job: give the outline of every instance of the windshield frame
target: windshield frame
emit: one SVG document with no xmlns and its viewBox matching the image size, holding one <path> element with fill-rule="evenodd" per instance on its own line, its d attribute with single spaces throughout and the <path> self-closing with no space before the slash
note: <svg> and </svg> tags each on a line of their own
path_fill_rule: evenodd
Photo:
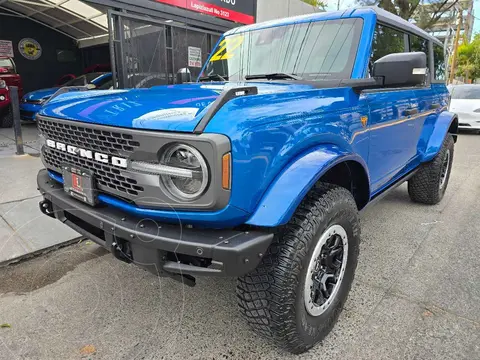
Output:
<svg viewBox="0 0 480 360">
<path fill-rule="evenodd" d="M 277 28 L 290 27 L 295 31 L 295 27 L 307 26 L 308 27 L 321 23 L 329 22 L 330 24 L 346 22 L 351 22 L 354 33 L 352 40 L 352 45 L 349 51 L 348 58 L 344 70 L 340 72 L 333 72 L 329 74 L 339 74 L 333 77 L 328 75 L 323 76 L 318 76 L 314 80 L 308 77 L 301 80 L 313 83 L 324 80 L 340 80 L 356 78 L 355 70 L 357 66 L 357 59 L 365 41 L 365 33 L 364 35 L 366 20 L 363 16 L 358 17 L 338 18 L 316 19 L 295 23 L 289 23 L 262 28 L 243 31 L 239 32 L 227 33 L 221 37 L 213 49 L 204 65 L 200 74 L 195 81 L 200 83 L 202 78 L 208 77 L 207 70 L 212 59 L 217 53 L 221 43 L 228 38 L 233 38 L 237 36 L 252 36 L 253 33 Z M 236 82 L 260 81 L 258 80 L 245 80 L 245 76 L 250 74 L 244 74 L 247 68 L 243 67 L 238 79 L 232 80 L 230 73 L 227 77 L 227 81 Z M 285 78 L 287 79 L 271 79 L 268 81 L 296 81 L 298 80 Z M 276 69 L 272 68 L 270 73 L 281 73 Z M 295 75 L 302 77 L 301 73 Z M 248 47 L 253 45 L 245 45 Z M 243 54 L 238 55 L 243 57 Z M 224 74 L 219 75 L 224 76 Z"/>
</svg>

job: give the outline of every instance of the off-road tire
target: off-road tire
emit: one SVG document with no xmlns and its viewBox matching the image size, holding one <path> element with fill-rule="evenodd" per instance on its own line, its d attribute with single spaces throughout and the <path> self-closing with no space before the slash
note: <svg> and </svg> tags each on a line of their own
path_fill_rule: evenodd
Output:
<svg viewBox="0 0 480 360">
<path fill-rule="evenodd" d="M 10 106 L 8 109 L 4 111 L 4 112 L 0 114 L 0 128 L 9 128 L 13 126 L 13 112 Z"/>
<path fill-rule="evenodd" d="M 445 139 L 439 152 L 432 161 L 421 165 L 417 172 L 408 182 L 408 192 L 412 201 L 425 204 L 433 205 L 437 204 L 442 200 L 449 182 L 453 160 L 454 150 L 454 140 L 452 134 L 447 134 Z M 446 178 L 442 186 L 440 186 L 442 179 L 442 170 L 444 162 L 447 156 L 449 152 L 449 162 L 447 170 Z"/>
<path fill-rule="evenodd" d="M 256 332 L 268 338 L 286 350 L 297 354 L 307 351 L 324 338 L 332 329 L 342 310 L 352 284 L 357 263 L 360 239 L 360 226 L 356 204 L 350 192 L 344 188 L 322 183 L 310 192 L 301 203 L 289 223 L 279 230 L 259 266 L 252 272 L 238 279 L 237 288 L 237 300 L 242 315 Z M 304 299 L 304 289 L 309 262 L 320 236 L 334 224 L 342 225 L 348 236 L 347 262 L 343 279 L 339 285 L 339 289 L 330 306 L 319 316 L 311 316 L 306 309 Z"/>
</svg>

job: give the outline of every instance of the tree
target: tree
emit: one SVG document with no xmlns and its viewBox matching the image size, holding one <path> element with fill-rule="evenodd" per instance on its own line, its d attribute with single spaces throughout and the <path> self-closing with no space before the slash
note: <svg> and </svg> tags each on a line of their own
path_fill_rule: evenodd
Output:
<svg viewBox="0 0 480 360">
<path fill-rule="evenodd" d="M 410 21 L 415 21 L 416 25 L 424 29 L 429 30 L 442 18 L 441 21 L 452 20 L 448 17 L 454 16 L 452 11 L 460 0 L 357 0 L 358 4 L 370 6 L 375 5 L 403 18 Z"/>
<path fill-rule="evenodd" d="M 472 42 L 463 44 L 459 46 L 458 51 L 458 64 L 456 74 L 465 78 L 466 82 L 470 79 L 475 79 L 480 78 L 480 34 L 476 34 Z"/>
<path fill-rule="evenodd" d="M 320 9 L 325 10 L 326 5 L 323 1 L 315 0 L 302 0 L 302 1 L 315 7 Z"/>
</svg>

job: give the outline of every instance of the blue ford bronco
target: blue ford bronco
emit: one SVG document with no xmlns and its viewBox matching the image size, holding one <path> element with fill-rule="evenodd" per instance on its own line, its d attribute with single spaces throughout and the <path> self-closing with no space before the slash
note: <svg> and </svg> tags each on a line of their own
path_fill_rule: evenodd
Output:
<svg viewBox="0 0 480 360">
<path fill-rule="evenodd" d="M 237 28 L 226 33 L 214 49 L 199 78 L 193 83 L 185 69 L 176 76 L 178 84 L 144 89 L 65 93 L 51 100 L 36 117 L 43 141 L 42 159 L 46 168 L 38 173 L 38 187 L 43 196 L 40 209 L 110 250 L 117 259 L 142 266 L 154 273 L 194 285 L 196 276 L 238 276 L 237 297 L 241 313 L 253 328 L 292 353 L 303 353 L 325 337 L 335 324 L 351 287 L 359 253 L 360 233 L 359 211 L 406 180 L 412 201 L 435 205 L 442 200 L 449 181 L 458 124 L 456 115 L 447 111 L 449 97 L 445 83 L 445 63 L 442 43 L 414 25 L 378 8 L 362 8 L 290 18 Z"/>
</svg>

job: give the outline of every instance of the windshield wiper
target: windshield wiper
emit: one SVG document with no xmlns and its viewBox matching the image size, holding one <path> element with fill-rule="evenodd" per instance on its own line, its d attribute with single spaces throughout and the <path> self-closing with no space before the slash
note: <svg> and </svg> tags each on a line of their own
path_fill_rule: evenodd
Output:
<svg viewBox="0 0 480 360">
<path fill-rule="evenodd" d="M 227 78 L 215 73 L 213 73 L 206 76 L 202 77 L 199 78 L 199 81 L 210 81 L 219 80 L 225 82 L 229 81 L 227 79 Z"/>
<path fill-rule="evenodd" d="M 303 80 L 302 78 L 294 74 L 280 73 L 269 73 L 271 74 L 266 74 L 246 75 L 245 78 L 247 80 L 266 79 L 270 80 L 281 79 L 283 79 Z"/>
</svg>

